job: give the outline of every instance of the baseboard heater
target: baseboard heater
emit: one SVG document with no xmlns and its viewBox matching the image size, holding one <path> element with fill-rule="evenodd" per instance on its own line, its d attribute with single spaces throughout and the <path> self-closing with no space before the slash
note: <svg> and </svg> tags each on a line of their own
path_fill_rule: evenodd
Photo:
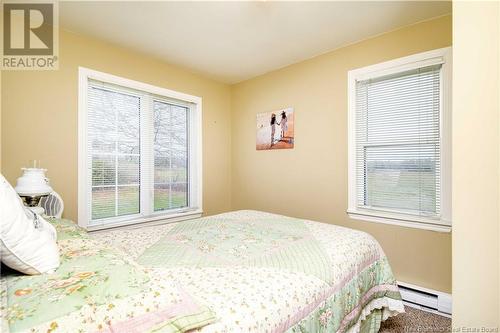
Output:
<svg viewBox="0 0 500 333">
<path fill-rule="evenodd" d="M 417 286 L 407 283 L 398 281 L 399 288 L 403 301 L 415 305 L 431 310 L 446 314 L 451 314 L 452 310 L 452 299 L 450 294 L 445 293 L 421 287 Z"/>
</svg>

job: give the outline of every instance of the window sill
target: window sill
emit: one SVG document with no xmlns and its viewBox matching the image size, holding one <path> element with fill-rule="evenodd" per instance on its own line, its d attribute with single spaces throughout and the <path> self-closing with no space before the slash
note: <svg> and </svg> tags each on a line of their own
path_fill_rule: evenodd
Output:
<svg viewBox="0 0 500 333">
<path fill-rule="evenodd" d="M 411 218 L 407 216 L 395 214 L 375 212 L 356 211 L 348 210 L 347 213 L 349 217 L 353 219 L 371 222 L 393 225 L 404 227 L 426 230 L 447 233 L 451 232 L 452 228 L 451 225 L 447 224 L 443 221 L 424 218 L 419 217 Z"/>
<path fill-rule="evenodd" d="M 97 231 L 102 231 L 112 229 L 126 229 L 124 228 L 132 229 L 141 227 L 146 226 L 151 226 L 178 222 L 198 218 L 202 216 L 203 211 L 199 209 L 198 210 L 194 210 L 182 212 L 166 215 L 160 215 L 147 217 L 143 217 L 135 219 L 122 221 L 118 221 L 104 224 L 96 224 L 87 226 L 86 230 L 90 232 Z"/>
</svg>

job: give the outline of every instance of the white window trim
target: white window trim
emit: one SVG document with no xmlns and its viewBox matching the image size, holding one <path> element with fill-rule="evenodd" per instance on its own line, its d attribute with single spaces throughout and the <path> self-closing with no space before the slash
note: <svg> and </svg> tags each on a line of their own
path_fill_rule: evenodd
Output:
<svg viewBox="0 0 500 333">
<path fill-rule="evenodd" d="M 157 224 L 175 222 L 199 217 L 203 214 L 202 205 L 202 195 L 203 191 L 202 168 L 202 98 L 136 81 L 82 67 L 79 67 L 78 104 L 78 225 L 90 231 L 127 226 L 143 223 Z M 86 170 L 88 166 L 87 141 L 87 95 L 89 79 L 96 80 L 172 99 L 193 104 L 190 112 L 194 111 L 195 118 L 190 115 L 190 133 L 196 133 L 195 140 L 190 139 L 190 149 L 194 148 L 197 163 L 196 174 L 192 174 L 190 178 L 195 179 L 197 208 L 195 209 L 189 207 L 175 210 L 170 210 L 164 214 L 157 212 L 145 217 L 137 213 L 133 219 L 129 216 L 114 218 L 112 223 L 89 225 L 90 220 L 88 187 L 89 180 Z M 147 178 L 151 175 L 144 174 Z M 142 195 L 140 201 L 144 200 Z"/>
<path fill-rule="evenodd" d="M 347 212 L 350 218 L 366 221 L 443 232 L 451 232 L 451 226 L 451 109 L 451 76 L 452 54 L 451 47 L 447 47 L 417 54 L 365 67 L 349 71 L 348 76 L 348 204 Z M 441 147 L 441 168 L 442 172 L 441 185 L 441 215 L 440 219 L 429 218 L 385 211 L 357 208 L 356 162 L 356 81 L 379 77 L 418 68 L 442 63 L 440 131 Z"/>
</svg>

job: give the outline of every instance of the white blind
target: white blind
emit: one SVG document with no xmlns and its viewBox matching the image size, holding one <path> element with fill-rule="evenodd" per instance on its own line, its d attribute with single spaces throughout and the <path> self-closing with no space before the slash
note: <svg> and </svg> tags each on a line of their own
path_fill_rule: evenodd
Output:
<svg viewBox="0 0 500 333">
<path fill-rule="evenodd" d="M 382 77 L 356 82 L 356 166 L 357 206 L 362 208 L 400 212 L 402 213 L 436 217 L 440 215 L 441 169 L 440 134 L 440 89 L 441 65 L 435 65 Z"/>
<path fill-rule="evenodd" d="M 140 156 L 141 152 L 140 123 L 141 98 L 123 89 L 95 81 L 89 81 L 87 96 L 87 118 L 88 156 L 87 160 L 90 164 L 91 176 L 90 194 L 91 198 L 91 219 L 95 220 L 125 215 L 138 214 L 140 210 L 140 193 L 141 189 Z"/>
</svg>

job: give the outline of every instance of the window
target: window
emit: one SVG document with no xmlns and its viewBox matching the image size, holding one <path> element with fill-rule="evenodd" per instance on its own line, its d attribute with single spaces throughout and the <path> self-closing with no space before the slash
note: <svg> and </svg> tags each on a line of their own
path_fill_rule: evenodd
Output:
<svg viewBox="0 0 500 333">
<path fill-rule="evenodd" d="M 419 54 L 355 70 L 349 72 L 349 201 L 348 213 L 351 217 L 366 220 L 441 231 L 448 231 L 451 225 L 450 210 L 450 178 L 451 174 L 450 157 L 451 124 L 450 105 L 450 49 L 446 48 Z"/>
<path fill-rule="evenodd" d="M 168 219 L 177 220 L 201 216 L 201 99 L 196 97 L 90 70 L 80 68 L 79 103 L 79 225 L 91 230 L 113 227 L 128 224 Z"/>
</svg>

